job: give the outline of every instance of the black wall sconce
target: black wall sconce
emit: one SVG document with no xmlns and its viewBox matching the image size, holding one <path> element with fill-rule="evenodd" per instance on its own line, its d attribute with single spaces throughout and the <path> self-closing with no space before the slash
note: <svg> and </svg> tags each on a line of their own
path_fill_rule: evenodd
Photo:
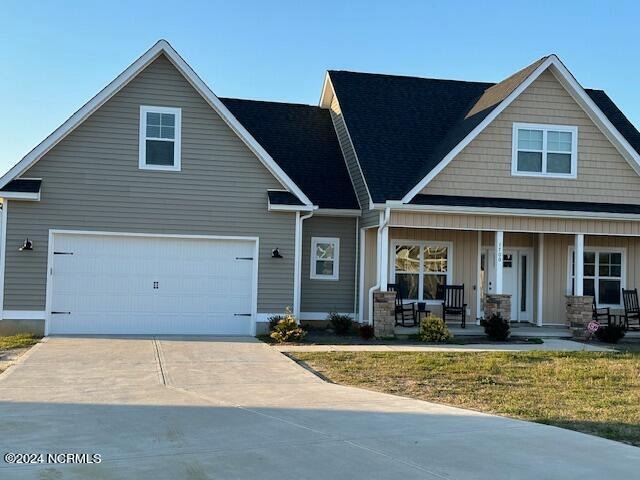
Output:
<svg viewBox="0 0 640 480">
<path fill-rule="evenodd" d="M 280 259 L 284 257 L 280 254 L 280 253 L 278 248 L 276 248 L 272 250 L 272 258 L 276 258 Z"/>
<path fill-rule="evenodd" d="M 24 242 L 22 246 L 19 250 L 20 251 L 32 251 L 33 249 L 33 242 L 27 237 Z"/>
</svg>

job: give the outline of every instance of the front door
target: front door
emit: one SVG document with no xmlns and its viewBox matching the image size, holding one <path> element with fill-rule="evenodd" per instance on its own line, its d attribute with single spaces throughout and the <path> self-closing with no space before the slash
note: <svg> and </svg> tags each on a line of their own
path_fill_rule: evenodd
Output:
<svg viewBox="0 0 640 480">
<path fill-rule="evenodd" d="M 503 259 L 503 293 L 511 294 L 511 321 L 531 321 L 532 317 L 533 277 L 532 272 L 532 250 L 527 248 L 516 249 L 512 248 L 505 248 Z M 485 249 L 484 257 L 488 262 L 483 261 L 481 265 L 486 266 L 488 275 L 483 275 L 484 281 L 483 292 L 493 293 L 495 282 L 495 252 L 493 248 Z"/>
</svg>

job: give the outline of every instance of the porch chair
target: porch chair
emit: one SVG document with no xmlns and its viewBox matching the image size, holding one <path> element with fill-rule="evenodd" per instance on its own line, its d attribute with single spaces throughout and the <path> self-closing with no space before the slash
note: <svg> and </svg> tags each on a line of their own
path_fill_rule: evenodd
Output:
<svg viewBox="0 0 640 480">
<path fill-rule="evenodd" d="M 630 320 L 634 320 L 639 323 L 637 324 L 640 329 L 640 306 L 638 300 L 638 295 L 637 288 L 630 290 L 622 289 L 623 300 L 624 306 L 624 325 L 626 330 L 630 329 L 629 328 L 629 324 Z"/>
<path fill-rule="evenodd" d="M 593 310 L 593 320 L 601 324 L 601 319 L 607 319 L 607 325 L 611 325 L 612 314 L 610 312 L 610 307 L 597 307 L 595 296 L 593 298 L 592 312 Z"/>
<path fill-rule="evenodd" d="M 442 318 L 445 323 L 447 314 L 452 315 L 457 315 L 461 316 L 461 327 L 466 329 L 466 310 L 467 304 L 464 303 L 464 284 L 460 285 L 445 285 L 441 287 L 442 297 L 443 301 L 442 306 Z"/>
<path fill-rule="evenodd" d="M 408 326 L 416 326 L 416 302 L 406 303 L 401 290 L 396 284 L 388 284 L 387 287 L 388 291 L 392 291 L 396 293 L 395 300 L 395 307 L 394 311 L 395 317 L 395 325 Z M 405 323 L 406 318 L 411 318 L 411 322 L 409 325 Z"/>
</svg>

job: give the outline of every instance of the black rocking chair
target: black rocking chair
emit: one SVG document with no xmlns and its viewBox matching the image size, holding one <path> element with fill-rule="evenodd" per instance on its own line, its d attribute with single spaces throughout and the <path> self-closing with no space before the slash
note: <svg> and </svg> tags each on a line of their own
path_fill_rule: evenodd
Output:
<svg viewBox="0 0 640 480">
<path fill-rule="evenodd" d="M 629 329 L 630 320 L 635 320 L 638 324 L 639 329 L 640 327 L 640 306 L 638 300 L 638 294 L 637 289 L 630 290 L 622 289 L 623 300 L 625 312 L 624 313 L 624 323 L 625 329 Z"/>
<path fill-rule="evenodd" d="M 446 316 L 449 315 L 461 316 L 461 327 L 466 328 L 466 310 L 467 304 L 464 303 L 464 284 L 460 285 L 444 285 L 441 289 L 441 293 L 443 301 L 442 306 L 442 319 L 446 324 Z"/>
<path fill-rule="evenodd" d="M 388 284 L 387 287 L 388 291 L 392 291 L 396 293 L 395 302 L 395 325 L 408 326 L 416 326 L 416 307 L 415 303 L 405 303 L 401 290 L 397 286 L 396 284 Z M 409 325 L 404 321 L 408 318 L 412 321 Z"/>
<path fill-rule="evenodd" d="M 593 320 L 601 324 L 603 323 L 600 321 L 606 319 L 607 325 L 611 325 L 612 314 L 609 307 L 597 307 L 595 296 L 593 298 L 593 304 L 592 308 L 593 312 Z"/>
</svg>

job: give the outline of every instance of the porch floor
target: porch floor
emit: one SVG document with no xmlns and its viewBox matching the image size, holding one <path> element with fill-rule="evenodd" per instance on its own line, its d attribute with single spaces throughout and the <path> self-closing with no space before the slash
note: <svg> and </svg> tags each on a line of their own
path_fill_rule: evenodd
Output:
<svg viewBox="0 0 640 480">
<path fill-rule="evenodd" d="M 568 328 L 563 326 L 545 326 L 539 327 L 535 325 L 527 323 L 511 323 L 511 337 L 539 338 L 571 338 L 571 334 Z M 483 327 L 474 323 L 467 323 L 466 329 L 461 328 L 459 322 L 447 322 L 450 331 L 457 337 L 470 336 L 484 336 L 484 331 Z M 419 327 L 409 327 L 395 326 L 395 334 L 401 338 L 419 333 Z M 640 339 L 640 330 L 630 330 L 626 332 L 625 338 L 636 338 Z"/>
</svg>

